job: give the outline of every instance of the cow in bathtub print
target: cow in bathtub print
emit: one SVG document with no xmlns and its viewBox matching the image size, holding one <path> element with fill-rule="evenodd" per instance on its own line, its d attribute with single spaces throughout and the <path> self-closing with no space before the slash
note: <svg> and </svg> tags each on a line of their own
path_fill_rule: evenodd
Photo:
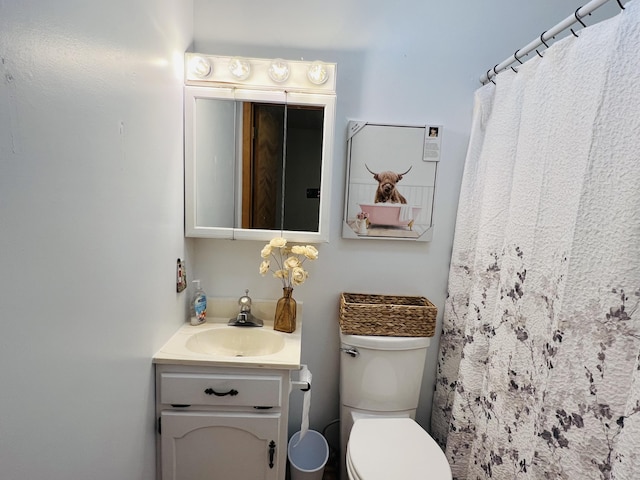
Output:
<svg viewBox="0 0 640 480">
<path fill-rule="evenodd" d="M 385 171 L 378 173 L 374 172 L 365 164 L 366 169 L 372 174 L 374 179 L 379 183 L 375 194 L 374 203 L 395 203 L 408 204 L 405 198 L 397 189 L 396 184 L 411 170 L 412 166 L 406 171 L 402 173 L 398 173 L 390 171 Z"/>
</svg>

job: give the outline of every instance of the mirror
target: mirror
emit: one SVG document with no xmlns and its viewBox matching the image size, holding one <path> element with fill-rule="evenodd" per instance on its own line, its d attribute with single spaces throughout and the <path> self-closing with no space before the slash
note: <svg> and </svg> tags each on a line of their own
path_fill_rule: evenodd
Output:
<svg viewBox="0 0 640 480">
<path fill-rule="evenodd" d="M 279 234 L 292 241 L 310 243 L 328 241 L 328 224 L 335 101 L 335 93 L 317 92 L 318 86 L 304 86 L 296 91 L 274 86 L 255 72 L 253 83 L 247 84 L 251 77 L 239 85 L 229 86 L 228 80 L 223 83 L 209 80 L 210 84 L 201 79 L 187 80 L 185 89 L 185 236 L 218 238 L 268 240 Z"/>
</svg>

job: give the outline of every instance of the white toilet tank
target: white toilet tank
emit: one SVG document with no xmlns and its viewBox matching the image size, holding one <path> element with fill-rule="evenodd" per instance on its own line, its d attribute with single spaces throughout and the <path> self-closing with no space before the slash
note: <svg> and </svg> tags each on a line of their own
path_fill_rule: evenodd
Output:
<svg viewBox="0 0 640 480">
<path fill-rule="evenodd" d="M 341 345 L 340 374 L 340 398 L 343 406 L 374 412 L 397 412 L 416 409 L 418 403 L 427 349 L 430 342 L 430 337 L 398 337 L 347 335 L 340 333 Z"/>
<path fill-rule="evenodd" d="M 341 468 L 341 479 L 346 480 L 347 476 L 345 460 L 349 436 L 355 420 L 360 418 L 415 417 L 415 412 L 418 404 L 427 349 L 430 342 L 430 337 L 394 337 L 349 335 L 341 333 L 340 376 Z"/>
</svg>

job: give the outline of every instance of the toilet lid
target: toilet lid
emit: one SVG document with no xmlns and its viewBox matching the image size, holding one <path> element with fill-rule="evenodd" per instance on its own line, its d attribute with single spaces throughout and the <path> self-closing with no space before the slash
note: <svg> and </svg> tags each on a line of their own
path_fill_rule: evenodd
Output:
<svg viewBox="0 0 640 480">
<path fill-rule="evenodd" d="M 360 419 L 355 422 L 349 437 L 347 456 L 351 475 L 357 480 L 388 480 L 392 478 L 415 479 L 425 478 L 441 480 L 452 480 L 451 471 L 445 456 L 438 444 L 416 422 L 409 418 L 377 418 L 373 419 Z"/>
</svg>

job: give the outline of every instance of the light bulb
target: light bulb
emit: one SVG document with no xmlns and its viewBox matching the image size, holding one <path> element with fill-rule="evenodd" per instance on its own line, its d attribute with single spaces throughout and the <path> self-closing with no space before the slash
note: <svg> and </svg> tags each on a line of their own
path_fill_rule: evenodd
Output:
<svg viewBox="0 0 640 480">
<path fill-rule="evenodd" d="M 208 76 L 211 72 L 212 68 L 211 64 L 208 59 L 200 56 L 196 56 L 191 58 L 188 68 L 191 73 L 196 76 L 200 78 L 204 78 Z"/>
<path fill-rule="evenodd" d="M 307 77 L 312 84 L 318 85 L 322 85 L 327 81 L 329 74 L 325 64 L 319 61 L 316 61 L 311 64 L 308 69 L 307 73 Z"/>
<path fill-rule="evenodd" d="M 249 61 L 245 59 L 239 58 L 232 58 L 229 63 L 229 69 L 231 73 L 236 79 L 240 80 L 244 80 L 248 78 L 251 71 L 251 67 Z"/>
<path fill-rule="evenodd" d="M 289 65 L 285 60 L 280 59 L 276 59 L 271 62 L 268 72 L 269 77 L 276 83 L 281 83 L 287 80 L 289 76 L 290 72 Z"/>
</svg>

